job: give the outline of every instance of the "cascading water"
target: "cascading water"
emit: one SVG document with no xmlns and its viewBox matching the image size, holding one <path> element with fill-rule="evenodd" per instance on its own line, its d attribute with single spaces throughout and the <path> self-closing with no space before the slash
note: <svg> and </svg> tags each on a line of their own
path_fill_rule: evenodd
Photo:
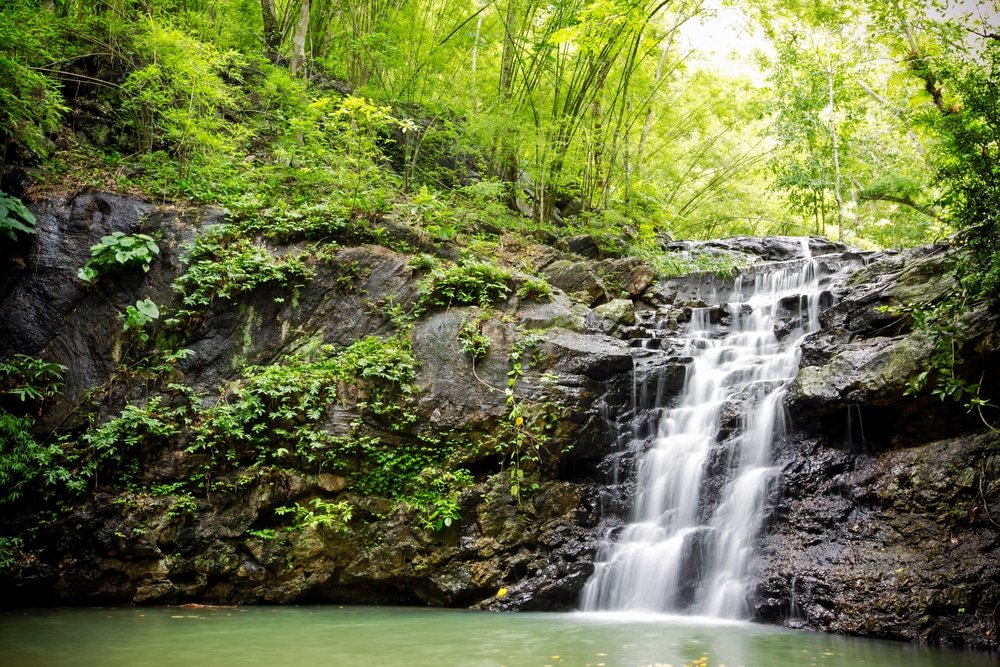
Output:
<svg viewBox="0 0 1000 667">
<path fill-rule="evenodd" d="M 784 431 L 782 400 L 786 388 L 797 372 L 801 337 L 819 328 L 820 288 L 816 261 L 808 258 L 764 267 L 737 279 L 728 308 L 732 321 L 728 333 L 712 323 L 713 308 L 694 308 L 684 333 L 681 356 L 689 358 L 683 390 L 672 407 L 655 406 L 656 435 L 638 462 L 632 521 L 601 547 L 596 557 L 595 571 L 583 589 L 583 610 L 686 611 L 710 616 L 739 617 L 747 615 L 747 568 L 760 522 L 767 485 L 776 475 L 769 456 L 773 440 Z M 780 341 L 774 329 L 791 304 L 799 315 Z M 741 415 L 724 439 L 719 436 L 723 420 L 736 409 Z M 634 447 L 644 447 L 640 429 L 635 430 Z M 712 480 L 705 473 L 711 467 Z"/>
</svg>

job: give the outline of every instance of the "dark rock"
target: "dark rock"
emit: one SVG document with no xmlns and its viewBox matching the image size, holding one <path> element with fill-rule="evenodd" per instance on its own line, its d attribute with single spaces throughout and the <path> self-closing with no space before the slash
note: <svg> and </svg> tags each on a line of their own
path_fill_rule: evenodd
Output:
<svg viewBox="0 0 1000 667">
<path fill-rule="evenodd" d="M 835 242 L 823 237 L 790 237 L 774 236 L 772 237 L 737 237 L 726 239 L 702 241 L 677 241 L 667 243 L 666 249 L 677 251 L 697 251 L 710 253 L 741 255 L 750 255 L 768 261 L 784 261 L 825 254 L 841 253 L 850 250 L 847 245 Z"/>
<path fill-rule="evenodd" d="M 607 259 L 602 261 L 571 259 L 548 254 L 540 257 L 535 265 L 549 283 L 587 306 L 594 307 L 615 299 L 626 298 L 637 299 L 648 291 L 655 280 L 655 272 L 648 264 L 636 258 Z"/>
<path fill-rule="evenodd" d="M 756 562 L 757 587 L 755 609 L 759 619 L 798 627 L 930 643 L 987 648 L 995 646 L 996 620 L 988 612 L 1000 602 L 1000 568 L 994 555 L 1000 547 L 1000 528 L 985 516 L 995 515 L 1000 502 L 997 485 L 980 496 L 980 484 L 998 477 L 1000 438 L 992 434 L 941 441 L 870 455 L 833 450 L 815 441 L 788 443 L 781 447 L 781 460 L 785 461 L 777 506 L 782 508 L 762 537 L 761 555 Z"/>
<path fill-rule="evenodd" d="M 789 408 L 800 423 L 843 438 L 849 408 L 864 416 L 866 443 L 880 447 L 895 447 L 949 437 L 975 429 L 979 419 L 952 402 L 943 403 L 927 391 L 909 398 L 903 395 L 912 379 L 926 369 L 933 345 L 924 331 L 912 332 L 905 308 L 935 300 L 954 287 L 945 269 L 949 255 L 939 246 L 886 257 L 858 271 L 850 280 L 850 292 L 822 315 L 823 330 L 809 337 L 802 346 L 802 368 L 789 393 Z M 955 350 L 960 357 L 968 357 L 966 365 L 958 371 L 970 373 L 969 381 L 991 385 L 999 379 L 993 375 L 1000 352 L 993 333 L 1000 327 L 1000 316 L 980 302 L 964 317 L 967 337 L 964 350 Z"/>
<path fill-rule="evenodd" d="M 593 493 L 594 469 L 615 433 L 600 410 L 625 399 L 602 397 L 610 393 L 627 397 L 632 359 L 626 343 L 610 337 L 580 334 L 596 316 L 558 292 L 551 301 L 511 302 L 509 314 L 484 321 L 482 330 L 491 341 L 490 352 L 474 365 L 459 343 L 458 329 L 476 308 L 454 308 L 425 317 L 412 330 L 412 346 L 419 365 L 417 407 L 421 419 L 407 432 L 392 432 L 388 425 L 367 422 L 362 426 L 390 442 L 412 440 L 421 432 L 479 438 L 494 432 L 509 410 L 506 394 L 511 348 L 522 327 L 544 332 L 513 389 L 517 399 L 556 406 L 545 463 L 529 470 L 534 483 L 518 504 L 511 499 L 492 448 L 462 453 L 481 481 L 463 494 L 461 520 L 437 533 L 420 528 L 413 510 L 379 496 L 357 495 L 347 477 L 309 469 L 280 471 L 277 477 L 237 470 L 212 480 L 213 492 L 198 496 L 194 509 L 172 497 L 115 489 L 114 480 L 102 480 L 97 493 L 44 530 L 45 561 L 28 559 L 0 574 L 4 604 L 77 603 L 226 603 L 324 601 L 469 606 L 491 598 L 501 586 L 529 588 L 536 609 L 571 606 L 588 573 L 597 516 L 579 508 Z M 109 381 L 121 363 L 118 313 L 138 298 L 150 296 L 167 312 L 180 306 L 170 284 L 185 264 L 181 248 L 199 229 L 225 223 L 226 212 L 212 208 L 180 212 L 113 195 L 93 193 L 37 205 L 41 240 L 3 276 L 5 311 L 16 315 L 2 320 L 4 353 L 31 352 L 71 367 L 62 400 L 45 414 L 46 430 L 72 416 L 85 392 Z M 418 298 L 419 286 L 407 256 L 380 246 L 344 247 L 311 264 L 315 277 L 294 289 L 265 284 L 229 300 L 218 299 L 171 333 L 174 343 L 195 353 L 175 365 L 176 378 L 213 401 L 246 364 L 270 364 L 286 355 L 324 343 L 340 348 L 368 336 L 396 333 L 390 307 L 409 308 Z M 74 278 L 100 236 L 116 230 L 141 231 L 157 234 L 162 250 L 150 272 L 103 276 L 93 288 Z M 144 483 L 168 485 L 204 473 L 208 458 L 171 441 L 158 450 L 143 451 L 137 462 Z M 350 500 L 355 516 L 347 534 L 318 524 L 288 532 L 274 510 L 318 498 Z M 364 398 L 345 389 L 323 417 L 322 427 L 334 437 L 352 434 Z M 130 387 L 127 375 L 117 390 L 106 393 L 109 413 L 133 392 L 144 402 L 152 387 Z M 412 242 L 401 229 L 395 241 Z"/>
<path fill-rule="evenodd" d="M 580 235 L 568 237 L 564 240 L 565 246 L 568 251 L 589 259 L 599 259 L 601 256 L 601 250 L 596 240 L 590 235 Z"/>
</svg>

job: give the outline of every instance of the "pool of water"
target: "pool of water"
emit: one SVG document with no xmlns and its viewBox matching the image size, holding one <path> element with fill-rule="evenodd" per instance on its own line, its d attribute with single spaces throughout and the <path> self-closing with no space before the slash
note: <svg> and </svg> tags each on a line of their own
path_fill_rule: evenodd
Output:
<svg viewBox="0 0 1000 667">
<path fill-rule="evenodd" d="M 412 667 L 580 667 L 645 666 L 740 667 L 822 666 L 997 667 L 996 655 L 918 647 L 903 643 L 863 640 L 805 632 L 796 632 L 752 624 L 673 616 L 612 613 L 502 614 L 453 610 L 373 607 L 304 606 L 296 607 L 183 608 L 179 607 L 18 610 L 0 613 L 0 664 L 4 667 L 321 667 L 345 666 Z"/>
</svg>

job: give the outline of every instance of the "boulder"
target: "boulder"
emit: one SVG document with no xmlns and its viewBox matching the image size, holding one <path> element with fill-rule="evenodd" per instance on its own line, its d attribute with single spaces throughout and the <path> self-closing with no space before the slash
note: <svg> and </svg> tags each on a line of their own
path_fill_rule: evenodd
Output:
<svg viewBox="0 0 1000 667">
<path fill-rule="evenodd" d="M 594 310 L 595 314 L 604 319 L 608 324 L 607 328 L 608 332 L 636 324 L 636 315 L 634 306 L 631 300 L 625 299 L 616 299 L 604 304 L 597 306 Z"/>
</svg>

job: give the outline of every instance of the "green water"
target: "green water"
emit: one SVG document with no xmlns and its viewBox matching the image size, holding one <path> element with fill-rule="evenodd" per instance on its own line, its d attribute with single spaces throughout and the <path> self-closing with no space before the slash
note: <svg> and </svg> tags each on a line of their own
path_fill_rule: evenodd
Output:
<svg viewBox="0 0 1000 667">
<path fill-rule="evenodd" d="M 496 614 L 449 610 L 327 606 L 323 607 L 161 608 L 116 608 L 37 610 L 0 613 L 0 667 L 331 667 L 335 666 L 424 667 L 543 667 L 706 665 L 712 667 L 849 666 L 906 666 L 910 667 L 997 666 L 995 655 L 921 648 L 901 643 L 860 640 L 746 624 L 661 616 L 558 614 Z"/>
</svg>

